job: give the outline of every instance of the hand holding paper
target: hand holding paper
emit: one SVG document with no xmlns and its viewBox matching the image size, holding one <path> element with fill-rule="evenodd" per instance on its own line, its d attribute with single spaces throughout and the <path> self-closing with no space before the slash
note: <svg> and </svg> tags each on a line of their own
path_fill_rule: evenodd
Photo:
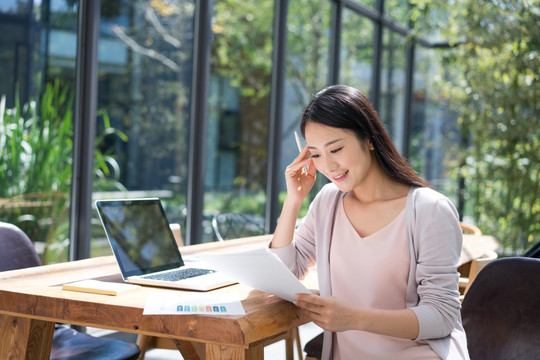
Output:
<svg viewBox="0 0 540 360">
<path fill-rule="evenodd" d="M 205 261 L 212 267 L 223 273 L 231 279 L 250 286 L 258 290 L 266 292 L 292 302 L 295 300 L 294 294 L 299 293 L 311 293 L 295 276 L 276 255 L 271 252 L 266 248 L 263 248 L 244 252 L 234 253 L 208 253 L 200 254 L 200 258 Z"/>
</svg>

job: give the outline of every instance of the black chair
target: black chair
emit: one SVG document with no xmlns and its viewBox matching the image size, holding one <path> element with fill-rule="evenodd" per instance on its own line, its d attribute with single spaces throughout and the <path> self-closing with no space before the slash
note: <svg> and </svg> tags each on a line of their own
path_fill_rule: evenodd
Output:
<svg viewBox="0 0 540 360">
<path fill-rule="evenodd" d="M 532 247 L 523 254 L 524 257 L 527 257 L 540 258 L 540 241 L 539 241 Z"/>
<path fill-rule="evenodd" d="M 464 326 L 467 336 L 469 353 L 472 360 L 536 360 L 540 359 L 540 259 L 520 257 L 511 257 L 496 260 L 490 263 L 480 271 L 464 299 L 461 312 Z"/>
<path fill-rule="evenodd" d="M 98 337 L 91 336 L 73 329 L 67 325 L 63 324 L 56 324 L 54 333 L 50 360 L 134 360 L 138 358 L 140 353 L 139 348 L 134 344 L 122 340 Z M 0 271 L 5 271 L 25 268 L 37 266 L 41 266 L 42 264 L 32 242 L 24 232 L 14 225 L 0 221 Z"/>
<path fill-rule="evenodd" d="M 322 358 L 322 349 L 324 333 L 322 331 L 320 334 L 316 336 L 306 343 L 304 347 L 304 351 L 306 354 L 306 356 L 305 360 L 317 360 Z"/>
</svg>

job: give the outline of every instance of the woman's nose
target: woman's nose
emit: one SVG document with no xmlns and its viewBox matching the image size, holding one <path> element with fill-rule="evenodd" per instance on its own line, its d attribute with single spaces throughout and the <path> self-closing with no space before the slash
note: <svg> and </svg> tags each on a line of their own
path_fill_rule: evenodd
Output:
<svg viewBox="0 0 540 360">
<path fill-rule="evenodd" d="M 328 156 L 329 157 L 325 157 L 324 164 L 328 173 L 330 173 L 338 169 L 339 168 L 338 164 L 332 157 Z"/>
</svg>

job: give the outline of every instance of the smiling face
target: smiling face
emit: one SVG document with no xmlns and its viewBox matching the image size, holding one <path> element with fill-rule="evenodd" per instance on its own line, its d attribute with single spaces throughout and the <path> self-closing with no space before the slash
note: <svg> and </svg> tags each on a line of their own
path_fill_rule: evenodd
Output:
<svg viewBox="0 0 540 360">
<path fill-rule="evenodd" d="M 369 178 L 377 162 L 373 153 L 370 149 L 369 141 L 360 141 L 353 131 L 344 129 L 327 126 L 313 121 L 306 123 L 305 134 L 308 148 L 311 154 L 312 160 L 318 171 L 324 175 L 344 192 L 350 191 L 362 184 Z"/>
</svg>

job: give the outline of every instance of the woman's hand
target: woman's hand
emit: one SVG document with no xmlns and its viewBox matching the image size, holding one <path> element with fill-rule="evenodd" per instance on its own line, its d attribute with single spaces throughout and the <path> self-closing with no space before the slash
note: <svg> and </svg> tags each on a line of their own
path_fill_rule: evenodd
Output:
<svg viewBox="0 0 540 360">
<path fill-rule="evenodd" d="M 294 161 L 286 169 L 285 174 L 287 189 L 287 195 L 283 205 L 282 211 L 277 224 L 270 247 L 273 248 L 279 248 L 289 245 L 293 240 L 296 223 L 301 205 L 305 197 L 307 196 L 314 184 L 316 176 L 316 169 L 312 161 L 309 157 L 309 151 L 306 146 Z"/>
<path fill-rule="evenodd" d="M 286 169 L 285 174 L 287 189 L 287 197 L 289 197 L 293 200 L 301 202 L 307 196 L 314 184 L 316 177 L 316 169 L 311 159 L 309 158 L 310 154 L 308 148 L 304 147 L 302 151 Z"/>
<path fill-rule="evenodd" d="M 335 297 L 323 297 L 311 294 L 296 294 L 296 299 L 295 303 L 309 318 L 312 321 L 326 331 L 337 332 L 349 330 L 359 330 L 389 336 L 407 339 L 413 339 L 417 338 L 419 331 L 419 325 L 418 320 L 414 312 L 410 309 L 391 309 L 387 310 L 381 309 L 369 309 L 354 307 Z"/>
<path fill-rule="evenodd" d="M 339 332 L 349 330 L 359 330 L 359 323 L 355 315 L 359 310 L 334 297 L 323 297 L 311 294 L 297 294 L 296 297 L 295 305 L 301 308 L 311 321 L 325 330 L 333 332 Z"/>
</svg>

